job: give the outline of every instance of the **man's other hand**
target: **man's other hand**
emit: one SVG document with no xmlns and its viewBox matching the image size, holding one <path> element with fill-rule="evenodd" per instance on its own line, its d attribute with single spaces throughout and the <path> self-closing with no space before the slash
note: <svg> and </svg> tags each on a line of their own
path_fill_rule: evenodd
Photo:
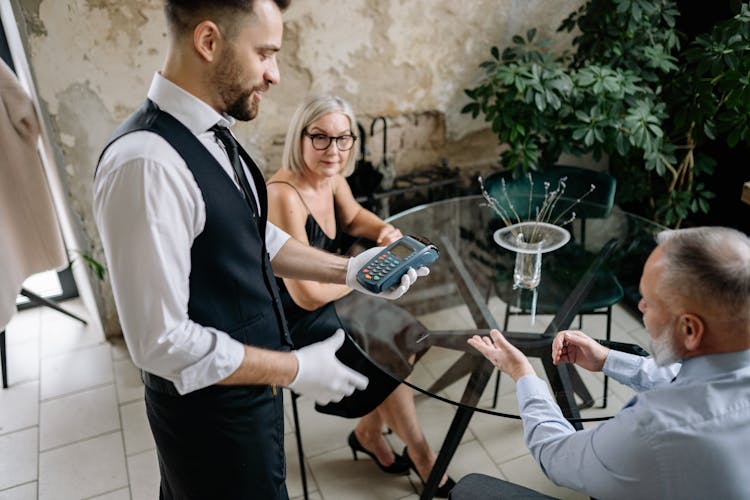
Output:
<svg viewBox="0 0 750 500">
<path fill-rule="evenodd" d="M 347 367 L 336 358 L 335 354 L 344 342 L 345 335 L 343 329 L 338 329 L 333 336 L 323 341 L 312 344 L 298 350 L 292 351 L 298 359 L 298 368 L 296 376 L 288 388 L 301 395 L 309 396 L 318 403 L 323 405 L 332 402 L 338 402 L 344 397 L 350 395 L 356 390 L 364 390 L 367 386 L 369 381 L 367 377 Z"/>
<path fill-rule="evenodd" d="M 583 332 L 574 330 L 566 330 L 558 332 L 552 344 L 552 360 L 555 365 L 562 363 L 573 363 L 591 371 L 597 372 L 602 370 L 605 361 L 610 349 L 603 346 Z"/>
</svg>

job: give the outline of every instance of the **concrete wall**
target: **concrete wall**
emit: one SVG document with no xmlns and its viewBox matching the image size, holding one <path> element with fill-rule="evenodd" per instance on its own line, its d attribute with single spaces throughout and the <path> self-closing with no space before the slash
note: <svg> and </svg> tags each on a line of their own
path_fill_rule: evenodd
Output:
<svg viewBox="0 0 750 500">
<path fill-rule="evenodd" d="M 538 26 L 541 36 L 552 35 L 561 20 L 584 0 L 472 0 L 464 3 L 451 0 L 295 0 L 285 15 L 284 46 L 280 55 L 281 83 L 265 96 L 258 119 L 235 128 L 242 143 L 255 154 L 267 175 L 278 169 L 285 129 L 291 113 L 305 94 L 324 91 L 336 93 L 349 100 L 368 131 L 371 119 L 380 115 L 387 116 L 389 160 L 398 175 L 444 162 L 474 172 L 495 167 L 499 150 L 494 136 L 481 121 L 459 113 L 467 101 L 462 91 L 480 77 L 479 63 L 488 58 L 490 45 L 506 46 L 513 35 Z M 103 258 L 90 207 L 93 170 L 101 148 L 112 129 L 142 101 L 154 72 L 160 68 L 166 51 L 166 32 L 160 0 L 17 0 L 23 12 L 30 60 L 58 147 L 71 204 L 90 240 L 92 255 Z M 107 334 L 117 334 L 119 329 L 108 282 L 100 284 Z M 380 134 L 368 141 L 369 159 L 377 164 L 382 160 Z"/>
</svg>

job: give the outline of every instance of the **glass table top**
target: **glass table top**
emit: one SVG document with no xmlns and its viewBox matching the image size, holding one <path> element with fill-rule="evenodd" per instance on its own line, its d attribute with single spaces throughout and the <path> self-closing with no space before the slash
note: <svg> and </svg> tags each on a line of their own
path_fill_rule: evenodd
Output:
<svg viewBox="0 0 750 500">
<path fill-rule="evenodd" d="M 472 335 L 498 328 L 531 359 L 540 377 L 548 381 L 565 415 L 580 429 L 581 421 L 611 416 L 621 407 L 620 403 L 601 408 L 611 394 L 613 384 L 604 385 L 603 376 L 567 365 L 556 367 L 551 364 L 550 345 L 556 331 L 578 327 L 578 311 L 585 311 L 583 330 L 596 339 L 606 340 L 607 308 L 630 296 L 637 301 L 637 288 L 643 263 L 655 245 L 654 235 L 663 228 L 653 223 L 615 208 L 604 218 L 577 220 L 567 227 L 571 234 L 570 241 L 560 248 L 541 255 L 541 280 L 535 289 L 514 288 L 513 275 L 516 254 L 494 242 L 494 232 L 505 226 L 479 195 L 446 200 L 417 207 L 387 219 L 405 234 L 412 234 L 430 239 L 440 250 L 440 258 L 431 267 L 430 275 L 417 281 L 405 296 L 395 302 L 399 307 L 430 324 L 414 328 L 406 315 L 381 311 L 356 293 L 337 301 L 337 310 L 345 324 L 359 321 L 361 333 L 354 339 L 362 351 L 385 372 L 419 391 L 457 406 L 507 417 L 517 417 L 517 405 L 512 392 L 513 380 L 502 376 L 500 398 L 494 401 L 495 383 L 489 383 L 497 370 L 465 342 Z M 426 374 L 415 369 L 425 354 L 437 359 L 444 372 Z M 616 348 L 646 354 L 638 345 L 622 344 Z M 592 321 L 587 314 L 592 311 L 603 312 L 602 317 Z"/>
</svg>

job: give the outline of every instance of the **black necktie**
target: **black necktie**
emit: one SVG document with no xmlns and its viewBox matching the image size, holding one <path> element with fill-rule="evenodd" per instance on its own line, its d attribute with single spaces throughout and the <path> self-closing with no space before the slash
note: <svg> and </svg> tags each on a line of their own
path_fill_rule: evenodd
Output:
<svg viewBox="0 0 750 500">
<path fill-rule="evenodd" d="M 255 197 L 251 188 L 240 159 L 239 152 L 239 145 L 227 127 L 215 125 L 209 129 L 214 132 L 215 136 L 222 142 L 225 148 L 231 164 L 246 200 L 254 215 L 258 215 L 258 206 Z"/>
</svg>

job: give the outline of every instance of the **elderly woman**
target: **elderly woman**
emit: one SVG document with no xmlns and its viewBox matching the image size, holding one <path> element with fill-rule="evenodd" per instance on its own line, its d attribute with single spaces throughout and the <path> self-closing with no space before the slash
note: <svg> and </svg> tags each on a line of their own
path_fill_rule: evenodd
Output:
<svg viewBox="0 0 750 500">
<path fill-rule="evenodd" d="M 282 160 L 283 166 L 268 182 L 269 220 L 300 241 L 333 252 L 343 252 L 341 241 L 344 234 L 368 239 L 385 246 L 401 237 L 400 231 L 357 203 L 345 178 L 353 172 L 356 120 L 349 104 L 335 96 L 319 96 L 307 100 L 296 111 L 288 128 Z M 408 387 L 393 380 L 370 362 L 347 340 L 338 355 L 344 363 L 369 377 L 370 383 L 366 391 L 358 391 L 338 403 L 318 407 L 319 411 L 349 418 L 361 417 L 347 440 L 355 458 L 358 451 L 369 455 L 385 473 L 404 474 L 413 468 L 423 481 L 428 477 L 437 456 L 425 439 L 418 422 L 412 393 Z M 284 278 L 279 284 L 291 335 L 297 348 L 326 338 L 342 325 L 333 303 L 353 291 L 345 286 Z M 392 452 L 382 434 L 384 423 L 407 445 L 402 455 Z M 408 328 L 423 328 L 415 319 L 396 306 L 380 305 L 376 307 L 392 307 Z M 440 482 L 439 497 L 446 497 L 455 482 L 445 475 Z M 388 322 L 379 322 L 371 328 L 381 328 Z"/>
</svg>

